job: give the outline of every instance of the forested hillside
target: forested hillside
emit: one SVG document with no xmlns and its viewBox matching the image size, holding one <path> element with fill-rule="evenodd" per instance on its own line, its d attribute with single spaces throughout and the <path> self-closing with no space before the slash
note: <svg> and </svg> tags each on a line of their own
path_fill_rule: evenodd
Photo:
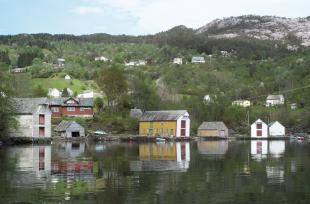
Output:
<svg viewBox="0 0 310 204">
<path fill-rule="evenodd" d="M 167 109 L 186 109 L 190 111 L 192 122 L 192 128 L 195 132 L 197 127 L 202 121 L 215 120 L 223 120 L 230 128 L 239 132 L 247 132 L 248 114 L 250 123 L 258 117 L 267 121 L 278 120 L 286 125 L 290 130 L 301 131 L 310 128 L 310 50 L 298 43 L 298 49 L 294 51 L 287 49 L 287 42 L 249 38 L 214 39 L 180 25 L 168 31 L 148 36 L 114 36 L 106 34 L 98 34 L 81 36 L 40 34 L 8 36 L 0 36 L 0 64 L 1 76 L 11 76 L 13 96 L 28 97 L 45 96 L 49 87 L 64 88 L 68 87 L 74 89 L 75 95 L 86 89 L 91 89 L 105 92 L 104 101 L 96 100 L 96 115 L 93 125 L 107 127 L 119 132 L 138 130 L 136 120 L 129 117 L 129 109 L 136 107 L 144 110 Z M 267 94 L 284 94 L 286 105 L 278 107 L 268 108 L 264 106 Z M 232 101 L 240 99 L 250 99 L 253 105 L 249 108 L 236 107 L 231 105 Z M 206 60 L 206 64 L 192 64 L 190 59 L 194 56 L 203 56 Z M 144 60 L 148 63 L 142 66 L 124 66 L 125 62 Z M 58 58 L 66 59 L 63 69 L 55 69 L 55 64 Z M 27 68 L 27 72 L 11 74 L 8 71 L 17 67 Z M 183 65 L 176 65 L 171 63 L 174 57 L 183 58 Z M 204 103 L 202 98 L 206 95 L 214 96 L 211 103 Z M 65 82 L 63 78 L 67 73 L 75 80 L 71 82 Z M 95 57 L 105 56 L 109 61 L 94 61 Z M 291 110 L 290 103 L 297 103 L 297 109 Z"/>
</svg>

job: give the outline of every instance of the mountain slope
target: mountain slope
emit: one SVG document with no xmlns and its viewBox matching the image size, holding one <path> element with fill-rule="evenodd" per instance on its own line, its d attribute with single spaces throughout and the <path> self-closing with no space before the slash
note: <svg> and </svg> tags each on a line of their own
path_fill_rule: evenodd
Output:
<svg viewBox="0 0 310 204">
<path fill-rule="evenodd" d="M 268 40 L 278 40 L 299 41 L 302 45 L 306 46 L 310 46 L 310 16 L 305 18 L 289 18 L 269 16 L 260 16 L 248 15 L 246 16 L 232 17 L 221 19 L 217 19 L 198 29 L 196 34 L 206 34 L 210 37 L 217 38 L 232 38 L 242 36 L 254 37 L 259 39 Z"/>
</svg>

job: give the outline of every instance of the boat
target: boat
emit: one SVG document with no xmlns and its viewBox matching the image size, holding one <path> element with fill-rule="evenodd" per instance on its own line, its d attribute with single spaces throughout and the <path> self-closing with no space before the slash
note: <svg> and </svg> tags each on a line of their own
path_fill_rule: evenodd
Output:
<svg viewBox="0 0 310 204">
<path fill-rule="evenodd" d="M 166 139 L 162 138 L 156 138 L 156 142 L 166 142 Z"/>
</svg>

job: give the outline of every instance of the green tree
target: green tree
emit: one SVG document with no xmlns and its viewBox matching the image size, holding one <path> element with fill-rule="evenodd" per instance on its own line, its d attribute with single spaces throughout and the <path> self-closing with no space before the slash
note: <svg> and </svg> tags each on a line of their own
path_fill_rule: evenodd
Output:
<svg viewBox="0 0 310 204">
<path fill-rule="evenodd" d="M 121 69 L 115 65 L 111 66 L 111 67 L 103 69 L 99 71 L 98 76 L 96 80 L 98 85 L 102 91 L 104 91 L 107 97 L 109 107 L 112 107 L 119 103 L 122 96 L 127 93 L 127 83 L 122 69 Z"/>
</svg>

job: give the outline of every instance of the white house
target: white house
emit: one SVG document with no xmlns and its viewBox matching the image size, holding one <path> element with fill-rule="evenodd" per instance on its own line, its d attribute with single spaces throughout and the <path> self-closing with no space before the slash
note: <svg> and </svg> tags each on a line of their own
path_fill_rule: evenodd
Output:
<svg viewBox="0 0 310 204">
<path fill-rule="evenodd" d="M 267 138 L 268 136 L 268 127 L 266 123 L 265 123 L 260 119 L 256 120 L 251 126 L 251 138 L 255 138 L 258 139 L 263 138 Z"/>
<path fill-rule="evenodd" d="M 98 61 L 102 61 L 106 62 L 110 60 L 109 59 L 103 56 L 98 56 L 100 57 L 95 57 L 95 59 L 93 60 Z"/>
<path fill-rule="evenodd" d="M 102 97 L 104 96 L 100 93 L 96 92 L 92 90 L 86 90 L 82 92 L 83 93 L 77 95 L 77 98 L 93 98 Z"/>
<path fill-rule="evenodd" d="M 57 88 L 49 88 L 48 91 L 48 97 L 55 98 L 60 98 L 62 93 L 61 94 L 61 90 L 60 92 Z"/>
<path fill-rule="evenodd" d="M 284 103 L 284 96 L 282 95 L 268 95 L 266 101 L 266 107 L 274 106 L 279 105 L 283 105 Z"/>
<path fill-rule="evenodd" d="M 214 100 L 218 97 L 215 95 L 205 95 L 203 99 L 203 101 L 206 105 L 207 104 L 214 102 Z"/>
<path fill-rule="evenodd" d="M 125 62 L 125 66 L 145 66 L 146 65 L 146 61 L 144 60 L 137 60 L 139 61 L 135 61 Z"/>
<path fill-rule="evenodd" d="M 285 136 L 285 128 L 282 124 L 277 121 L 276 121 L 274 122 L 273 122 L 268 125 L 269 131 L 269 136 Z"/>
<path fill-rule="evenodd" d="M 65 63 L 65 59 L 61 58 L 58 58 L 56 62 L 56 65 L 60 68 L 64 67 Z"/>
<path fill-rule="evenodd" d="M 183 62 L 182 58 L 174 58 L 173 60 L 173 64 L 177 64 L 181 65 Z"/>
<path fill-rule="evenodd" d="M 15 98 L 14 100 L 16 108 L 16 116 L 15 116 L 17 120 L 19 125 L 17 129 L 10 130 L 10 136 L 15 137 L 32 137 L 39 138 L 37 137 L 47 138 L 51 137 L 51 112 L 47 104 L 46 98 Z"/>
<path fill-rule="evenodd" d="M 193 56 L 191 62 L 197 64 L 201 64 L 205 63 L 205 58 L 203 57 L 198 56 L 194 56 L 194 58 Z"/>
<path fill-rule="evenodd" d="M 232 102 L 233 107 L 234 106 L 249 107 L 251 104 L 252 103 L 248 100 L 236 100 Z"/>
<path fill-rule="evenodd" d="M 67 74 L 68 75 L 65 75 L 64 79 L 67 80 L 71 80 L 71 76 Z"/>
</svg>

